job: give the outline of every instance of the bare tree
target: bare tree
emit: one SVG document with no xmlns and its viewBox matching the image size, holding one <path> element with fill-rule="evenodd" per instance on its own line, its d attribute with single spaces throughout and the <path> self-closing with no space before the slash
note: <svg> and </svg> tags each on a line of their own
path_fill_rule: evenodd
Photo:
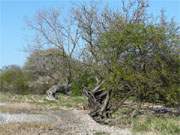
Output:
<svg viewBox="0 0 180 135">
<path fill-rule="evenodd" d="M 55 9 L 51 9 L 53 10 L 43 11 L 38 11 L 35 17 L 32 21 L 28 21 L 28 25 L 36 34 L 36 39 L 38 36 L 38 43 L 36 44 L 41 44 L 42 47 L 47 48 L 51 47 L 55 47 L 61 51 L 62 52 L 63 64 L 64 66 L 65 64 L 65 69 L 67 72 L 67 82 L 70 83 L 71 83 L 72 79 L 72 67 L 71 63 L 75 53 L 74 53 L 78 44 L 79 40 L 79 30 L 78 30 L 73 22 L 72 17 L 71 17 L 65 21 L 68 23 L 61 23 L 64 21 L 62 17 L 60 15 L 59 11 Z"/>
</svg>

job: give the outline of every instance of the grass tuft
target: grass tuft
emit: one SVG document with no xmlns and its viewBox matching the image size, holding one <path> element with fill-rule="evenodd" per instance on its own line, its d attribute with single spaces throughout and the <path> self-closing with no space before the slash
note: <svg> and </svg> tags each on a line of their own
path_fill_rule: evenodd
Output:
<svg viewBox="0 0 180 135">
<path fill-rule="evenodd" d="M 146 117 L 142 119 L 143 118 L 135 119 L 133 122 L 133 131 L 136 132 L 150 132 L 157 133 L 159 135 L 179 135 L 180 133 L 180 125 L 178 119 L 180 118 L 176 117 L 174 118 L 170 118 L 160 117 L 153 116 L 149 117 Z"/>
</svg>

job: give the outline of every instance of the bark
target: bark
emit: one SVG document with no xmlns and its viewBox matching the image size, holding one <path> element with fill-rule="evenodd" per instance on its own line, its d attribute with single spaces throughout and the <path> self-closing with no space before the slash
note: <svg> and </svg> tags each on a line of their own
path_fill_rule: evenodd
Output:
<svg viewBox="0 0 180 135">
<path fill-rule="evenodd" d="M 71 84 L 66 85 L 56 84 L 58 85 L 54 85 L 51 87 L 50 88 L 47 92 L 47 99 L 50 100 L 57 100 L 58 98 L 57 94 L 59 93 L 63 93 L 64 94 L 69 95 L 71 91 Z"/>
<path fill-rule="evenodd" d="M 101 89 L 100 88 L 102 84 L 101 82 L 98 86 L 97 86 L 91 91 L 86 88 L 85 87 L 83 91 L 84 95 L 88 98 L 88 106 L 90 110 L 90 111 L 89 115 L 96 121 L 100 123 L 105 123 L 105 120 L 110 117 L 111 117 L 111 112 L 112 114 L 111 107 L 109 104 L 111 94 L 111 90 L 107 91 L 105 91 Z"/>
</svg>

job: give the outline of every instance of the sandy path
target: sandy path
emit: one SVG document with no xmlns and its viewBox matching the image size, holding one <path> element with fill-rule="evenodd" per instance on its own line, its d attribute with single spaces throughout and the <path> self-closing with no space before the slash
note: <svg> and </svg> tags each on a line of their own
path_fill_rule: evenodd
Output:
<svg viewBox="0 0 180 135">
<path fill-rule="evenodd" d="M 89 117 L 88 112 L 83 110 L 71 109 L 60 109 L 62 110 L 51 111 L 51 110 L 37 114 L 32 114 L 20 113 L 16 114 L 16 113 L 11 114 L 7 113 L 0 113 L 0 131 L 1 129 L 0 135 L 4 135 L 5 132 L 6 134 L 7 135 L 12 135 L 10 134 L 17 135 L 25 135 L 23 134 L 30 135 L 81 135 L 92 135 L 98 132 L 102 132 L 107 133 L 110 135 L 129 135 L 131 134 L 129 130 L 127 129 L 122 129 L 115 127 L 110 127 L 105 125 L 101 125 L 97 123 Z M 48 123 L 50 126 L 40 129 L 38 125 L 38 122 L 42 124 Z M 37 126 L 27 125 L 27 127 L 23 127 L 21 130 L 21 126 L 25 123 L 37 124 Z M 0 103 L 0 107 L 4 106 L 8 107 L 8 103 Z M 17 108 L 21 108 L 22 104 L 15 103 Z M 18 128 L 14 128 L 14 126 L 8 126 L 12 123 L 20 129 L 16 130 Z M 10 107 L 13 104 L 9 104 Z M 29 106 L 28 108 L 32 105 L 27 105 Z"/>
<path fill-rule="evenodd" d="M 110 127 L 106 125 L 101 125 L 97 123 L 88 115 L 87 111 L 78 110 L 74 109 L 70 110 L 64 110 L 53 112 L 53 116 L 54 114 L 58 119 L 59 117 L 61 122 L 58 123 L 57 126 L 60 129 L 62 129 L 66 131 L 64 134 L 67 135 L 92 135 L 97 132 L 102 132 L 107 133 L 111 135 L 131 135 L 130 131 L 127 129 L 122 129 L 115 127 Z"/>
</svg>

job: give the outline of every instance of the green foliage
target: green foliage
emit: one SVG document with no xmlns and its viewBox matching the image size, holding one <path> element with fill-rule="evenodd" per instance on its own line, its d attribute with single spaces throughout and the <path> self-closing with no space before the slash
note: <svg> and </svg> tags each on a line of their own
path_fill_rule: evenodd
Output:
<svg viewBox="0 0 180 135">
<path fill-rule="evenodd" d="M 108 32 L 103 33 L 99 41 L 99 56 L 105 66 L 106 64 L 107 70 L 106 80 L 108 80 L 109 84 L 113 89 L 114 95 L 119 99 L 123 98 L 129 91 L 133 91 L 130 96 L 133 96 L 136 101 L 142 101 L 159 102 L 167 104 L 178 104 L 179 102 L 177 97 L 179 96 L 178 84 L 179 78 L 179 60 L 178 56 L 172 48 L 173 48 L 171 41 L 175 40 L 175 36 L 169 35 L 167 30 L 163 27 L 150 24 L 147 25 L 143 24 L 133 24 L 125 23 L 120 29 L 112 27 Z"/>
<path fill-rule="evenodd" d="M 82 95 L 82 91 L 84 87 L 92 88 L 93 87 L 95 83 L 95 79 L 93 75 L 87 71 L 85 71 L 81 73 L 80 74 L 72 83 L 72 94 L 75 95 Z"/>
<path fill-rule="evenodd" d="M 27 74 L 21 70 L 21 68 L 17 66 L 9 66 L 2 70 L 2 72 L 0 74 L 1 89 L 0 90 L 6 92 L 16 93 L 21 94 L 27 94 L 28 92 L 28 82 L 29 78 L 28 74 Z"/>
</svg>

